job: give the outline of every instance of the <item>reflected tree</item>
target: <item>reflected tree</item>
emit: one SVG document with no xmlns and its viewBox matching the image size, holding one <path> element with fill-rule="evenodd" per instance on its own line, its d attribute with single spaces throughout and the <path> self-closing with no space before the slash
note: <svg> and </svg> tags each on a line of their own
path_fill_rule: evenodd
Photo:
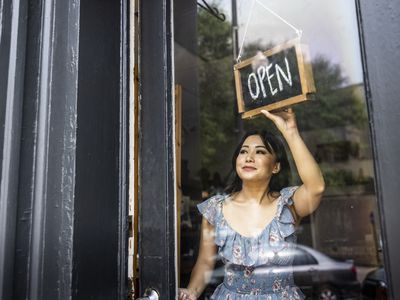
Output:
<svg viewBox="0 0 400 300">
<path fill-rule="evenodd" d="M 203 10 L 198 10 L 198 55 L 200 59 L 199 64 L 200 91 L 201 125 L 201 141 L 202 167 L 212 172 L 218 170 L 222 162 L 226 161 L 226 150 L 233 141 L 234 115 L 234 95 L 232 67 L 232 52 L 231 23 L 227 21 L 222 22 L 217 19 Z"/>
<path fill-rule="evenodd" d="M 201 143 L 202 167 L 212 172 L 221 170 L 221 164 L 229 165 L 229 158 L 234 147 L 235 138 L 235 106 L 236 98 L 233 77 L 233 67 L 231 25 L 229 21 L 221 22 L 203 10 L 198 11 L 198 47 L 200 83 L 201 129 Z M 362 85 L 349 85 L 348 81 L 338 64 L 334 64 L 327 58 L 323 56 L 317 56 L 312 62 L 315 83 L 317 91 L 315 96 L 316 100 L 295 106 L 299 129 L 303 132 L 313 132 L 321 144 L 335 143 L 338 139 L 332 133 L 338 128 L 351 128 L 361 131 L 367 130 L 367 113 L 363 95 L 357 94 L 357 91 L 363 91 Z M 331 171 L 329 168 L 325 170 L 328 176 L 328 181 L 335 185 L 347 185 L 355 182 L 348 172 Z M 277 134 L 274 126 L 263 118 L 255 118 L 250 120 L 243 120 L 243 129 L 264 128 Z M 259 42 L 253 42 L 246 45 L 242 57 L 246 58 L 254 56 L 259 50 L 264 51 L 271 48 L 272 44 L 263 44 Z M 355 154 L 361 145 L 354 144 L 334 145 L 333 151 L 341 151 L 348 148 Z"/>
<path fill-rule="evenodd" d="M 350 126 L 360 129 L 364 129 L 367 123 L 367 115 L 364 102 L 355 92 L 355 86 L 351 85 L 347 85 L 348 80 L 344 75 L 339 65 L 331 63 L 328 59 L 322 56 L 318 56 L 312 62 L 313 73 L 317 92 L 314 100 L 296 106 L 295 108 L 298 124 L 301 131 L 319 130 L 321 129 L 326 132 L 327 128 Z M 251 120 L 245 124 L 245 129 L 258 128 L 261 126 L 265 126 L 263 121 L 259 119 Z M 258 48 L 254 44 L 250 47 L 256 52 Z M 321 138 L 324 139 L 324 132 L 321 132 Z"/>
<path fill-rule="evenodd" d="M 359 129 L 363 129 L 367 123 L 367 116 L 363 99 L 360 99 L 355 92 L 355 85 L 348 85 L 348 80 L 344 75 L 339 65 L 331 63 L 328 59 L 322 56 L 318 56 L 312 62 L 312 66 L 317 93 L 316 94 L 316 101 L 312 101 L 304 105 L 300 105 L 296 108 L 296 112 L 298 119 L 299 127 L 303 130 L 314 130 L 322 128 L 331 128 L 336 127 L 351 126 Z"/>
</svg>

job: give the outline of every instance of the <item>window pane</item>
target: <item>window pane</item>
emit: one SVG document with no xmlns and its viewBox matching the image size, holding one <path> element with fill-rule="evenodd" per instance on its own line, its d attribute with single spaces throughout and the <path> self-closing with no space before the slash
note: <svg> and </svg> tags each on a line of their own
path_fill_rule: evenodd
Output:
<svg viewBox="0 0 400 300">
<path fill-rule="evenodd" d="M 302 219 L 297 230 L 297 243 L 306 249 L 303 256 L 294 255 L 294 266 L 298 266 L 324 263 L 325 268 L 295 274 L 296 283 L 308 297 L 317 298 L 329 289 L 339 297 L 351 297 L 357 294 L 368 273 L 382 266 L 381 231 L 379 225 L 376 195 L 374 189 L 374 173 L 362 68 L 358 27 L 354 1 L 344 0 L 331 1 L 305 0 L 292 1 L 286 0 L 240 0 L 234 1 L 222 0 L 213 2 L 214 14 L 191 1 L 180 0 L 175 2 L 175 82 L 181 89 L 182 119 L 178 127 L 181 134 L 180 171 L 181 176 L 180 241 L 180 287 L 186 287 L 198 254 L 200 236 L 201 216 L 195 206 L 214 194 L 223 194 L 226 187 L 233 178 L 231 157 L 237 144 L 244 132 L 256 128 L 261 128 L 279 134 L 273 125 L 263 117 L 242 121 L 237 111 L 233 66 L 236 62 L 236 55 L 240 52 L 242 61 L 297 37 L 296 29 L 301 30 L 301 43 L 308 46 L 316 89 L 315 99 L 294 106 L 301 135 L 322 170 L 326 184 L 326 188 L 321 204 L 313 214 Z M 209 297 L 227 273 L 222 261 L 218 259 L 213 278 L 200 299 Z M 294 162 L 288 152 L 291 168 L 290 185 L 301 184 Z M 237 12 L 237 27 L 231 17 Z M 215 12 L 224 14 L 225 20 L 219 15 L 215 16 Z M 365 292 L 369 295 L 370 288 L 364 287 Z M 235 27 L 238 34 L 235 40 Z"/>
</svg>

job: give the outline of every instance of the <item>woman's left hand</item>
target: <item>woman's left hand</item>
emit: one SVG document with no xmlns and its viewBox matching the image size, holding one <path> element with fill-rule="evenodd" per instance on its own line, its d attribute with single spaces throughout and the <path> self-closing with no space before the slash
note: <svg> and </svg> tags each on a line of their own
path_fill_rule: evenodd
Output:
<svg viewBox="0 0 400 300">
<path fill-rule="evenodd" d="M 261 114 L 262 113 L 275 124 L 279 131 L 285 136 L 289 135 L 293 133 L 297 133 L 298 131 L 295 115 L 294 110 L 290 107 L 288 108 L 273 114 L 265 110 L 261 110 Z"/>
<path fill-rule="evenodd" d="M 181 300 L 196 300 L 197 298 L 196 293 L 193 291 L 189 289 L 183 288 L 179 288 L 178 295 L 178 299 Z"/>
</svg>

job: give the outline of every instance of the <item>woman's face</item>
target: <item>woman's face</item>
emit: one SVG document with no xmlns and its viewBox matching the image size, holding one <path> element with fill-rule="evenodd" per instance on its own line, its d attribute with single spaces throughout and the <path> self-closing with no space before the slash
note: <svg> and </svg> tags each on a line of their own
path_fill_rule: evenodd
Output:
<svg viewBox="0 0 400 300">
<path fill-rule="evenodd" d="M 263 183 L 268 182 L 273 173 L 279 172 L 280 165 L 276 161 L 276 155 L 269 152 L 265 146 L 260 136 L 258 135 L 251 135 L 246 138 L 240 150 L 236 160 L 236 172 L 243 182 L 258 182 Z"/>
</svg>

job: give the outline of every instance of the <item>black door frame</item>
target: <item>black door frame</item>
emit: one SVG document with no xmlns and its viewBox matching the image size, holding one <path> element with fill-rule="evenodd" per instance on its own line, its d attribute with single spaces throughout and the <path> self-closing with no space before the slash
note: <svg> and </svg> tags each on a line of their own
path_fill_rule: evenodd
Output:
<svg viewBox="0 0 400 300">
<path fill-rule="evenodd" d="M 146 288 L 153 288 L 158 291 L 162 299 L 174 299 L 176 295 L 177 274 L 176 247 L 177 243 L 176 238 L 175 172 L 174 133 L 173 44 L 173 29 L 172 25 L 173 0 L 149 1 L 140 1 L 139 73 L 140 79 L 139 130 L 139 221 L 138 243 L 139 265 L 139 281 L 140 291 L 138 296 L 142 296 Z"/>
<path fill-rule="evenodd" d="M 400 93 L 400 86 L 398 78 L 400 71 L 400 53 L 399 49 L 400 33 L 400 1 L 372 1 L 356 0 L 363 61 L 366 94 L 375 171 L 375 184 L 378 202 L 383 240 L 384 263 L 391 294 L 391 299 L 400 299 L 400 272 L 400 241 L 398 237 L 400 225 L 399 213 L 400 209 L 398 182 L 400 178 L 400 140 L 397 135 L 397 126 L 399 125 L 400 105 L 399 97 Z"/>
<path fill-rule="evenodd" d="M 171 156 L 173 152 L 172 92 L 171 87 L 173 83 L 171 49 L 173 39 L 171 10 L 173 6 L 171 1 L 164 0 L 158 3 L 151 1 L 141 1 L 140 19 L 141 49 L 140 53 L 141 71 L 141 150 L 140 154 L 141 190 L 140 229 L 139 229 L 141 281 L 141 287 L 160 287 L 163 292 L 165 286 L 169 286 L 171 294 L 176 283 L 174 274 L 176 264 L 171 248 L 175 248 L 173 222 L 174 214 L 173 209 L 174 195 L 172 191 L 173 177 L 173 164 Z M 394 134 L 390 134 L 397 125 L 397 116 L 400 112 L 400 103 L 397 99 L 400 94 L 400 87 L 396 76 L 400 71 L 399 32 L 400 3 L 393 0 L 389 2 L 364 1 L 356 0 L 364 71 L 365 85 L 376 176 L 376 189 L 382 229 L 385 266 L 393 299 L 400 298 L 400 286 L 393 284 L 400 281 L 400 242 L 396 234 L 400 224 L 398 213 L 400 205 L 397 197 L 397 185 L 392 183 L 400 179 L 400 169 L 393 166 L 399 166 L 400 141 Z M 152 149 L 157 146 L 163 149 L 160 154 L 155 155 Z M 154 217 L 161 221 L 157 226 L 153 222 Z M 160 272 L 169 276 L 156 275 Z M 153 168 L 161 171 L 157 173 Z"/>
<path fill-rule="evenodd" d="M 128 289 L 127 271 L 128 207 L 127 155 L 128 151 L 128 89 L 129 1 L 90 0 L 86 1 L 64 0 L 0 0 L 0 148 L 1 183 L 0 206 L 0 299 L 60 299 L 127 299 Z"/>
<path fill-rule="evenodd" d="M 94 265 L 81 266 L 73 256 L 85 236 L 87 223 L 71 220 L 69 212 L 75 213 L 76 203 L 83 200 L 76 197 L 76 166 L 79 151 L 92 151 L 95 158 L 117 158 L 114 186 L 117 193 L 116 223 L 113 230 L 104 233 L 103 238 L 117 234 L 116 244 L 112 251 L 116 256 L 113 268 L 117 278 L 112 286 L 102 285 L 108 281 L 106 277 L 87 287 L 100 300 L 106 288 L 123 300 L 126 291 L 126 246 L 127 184 L 126 180 L 127 114 L 128 109 L 126 91 L 129 80 L 127 73 L 127 2 L 122 0 L 118 4 L 117 25 L 115 33 L 119 44 L 112 52 L 118 66 L 118 84 L 109 85 L 116 92 L 118 104 L 113 110 L 112 122 L 117 140 L 108 140 L 105 145 L 119 145 L 111 151 L 101 143 L 93 147 L 84 143 L 80 149 L 77 138 L 77 118 L 102 120 L 104 110 L 92 115 L 90 110 L 78 110 L 79 98 L 79 73 L 85 69 L 84 61 L 79 58 L 79 48 L 90 40 L 81 40 L 80 29 L 85 10 L 81 10 L 81 4 L 73 0 L 57 1 L 48 0 L 34 1 L 1 1 L 1 28 L 0 63 L 3 72 L 0 76 L 1 170 L 1 210 L 0 251 L 0 297 L 7 299 L 41 298 L 64 299 L 72 295 L 74 300 L 85 296 L 76 289 Z M 140 1 L 140 92 L 140 206 L 139 249 L 140 285 L 142 289 L 149 287 L 157 288 L 163 299 L 174 299 L 176 290 L 176 236 L 173 103 L 173 32 L 172 28 L 173 0 L 151 1 Z M 394 0 L 383 2 L 356 0 L 358 12 L 373 151 L 375 160 L 376 186 L 380 211 L 386 269 L 393 299 L 400 298 L 400 266 L 399 240 L 396 233 L 400 225 L 396 184 L 400 177 L 399 160 L 400 140 L 392 133 L 398 122 L 400 86 L 395 78 L 400 69 L 400 54 L 398 50 L 400 4 Z M 103 11 L 97 11 L 99 2 L 93 1 L 92 6 L 88 5 L 91 32 L 96 38 L 96 19 L 108 14 Z M 106 28 L 99 27 L 97 45 L 100 47 L 110 45 Z M 106 51 L 103 63 L 114 62 Z M 104 220 L 96 220 L 89 224 L 95 228 Z M 82 182 L 81 197 L 89 189 Z M 105 216 L 106 206 L 97 211 Z M 80 212 L 89 212 L 82 206 Z M 34 273 L 40 276 L 33 279 Z M 105 110 L 108 102 L 104 100 Z"/>
</svg>

